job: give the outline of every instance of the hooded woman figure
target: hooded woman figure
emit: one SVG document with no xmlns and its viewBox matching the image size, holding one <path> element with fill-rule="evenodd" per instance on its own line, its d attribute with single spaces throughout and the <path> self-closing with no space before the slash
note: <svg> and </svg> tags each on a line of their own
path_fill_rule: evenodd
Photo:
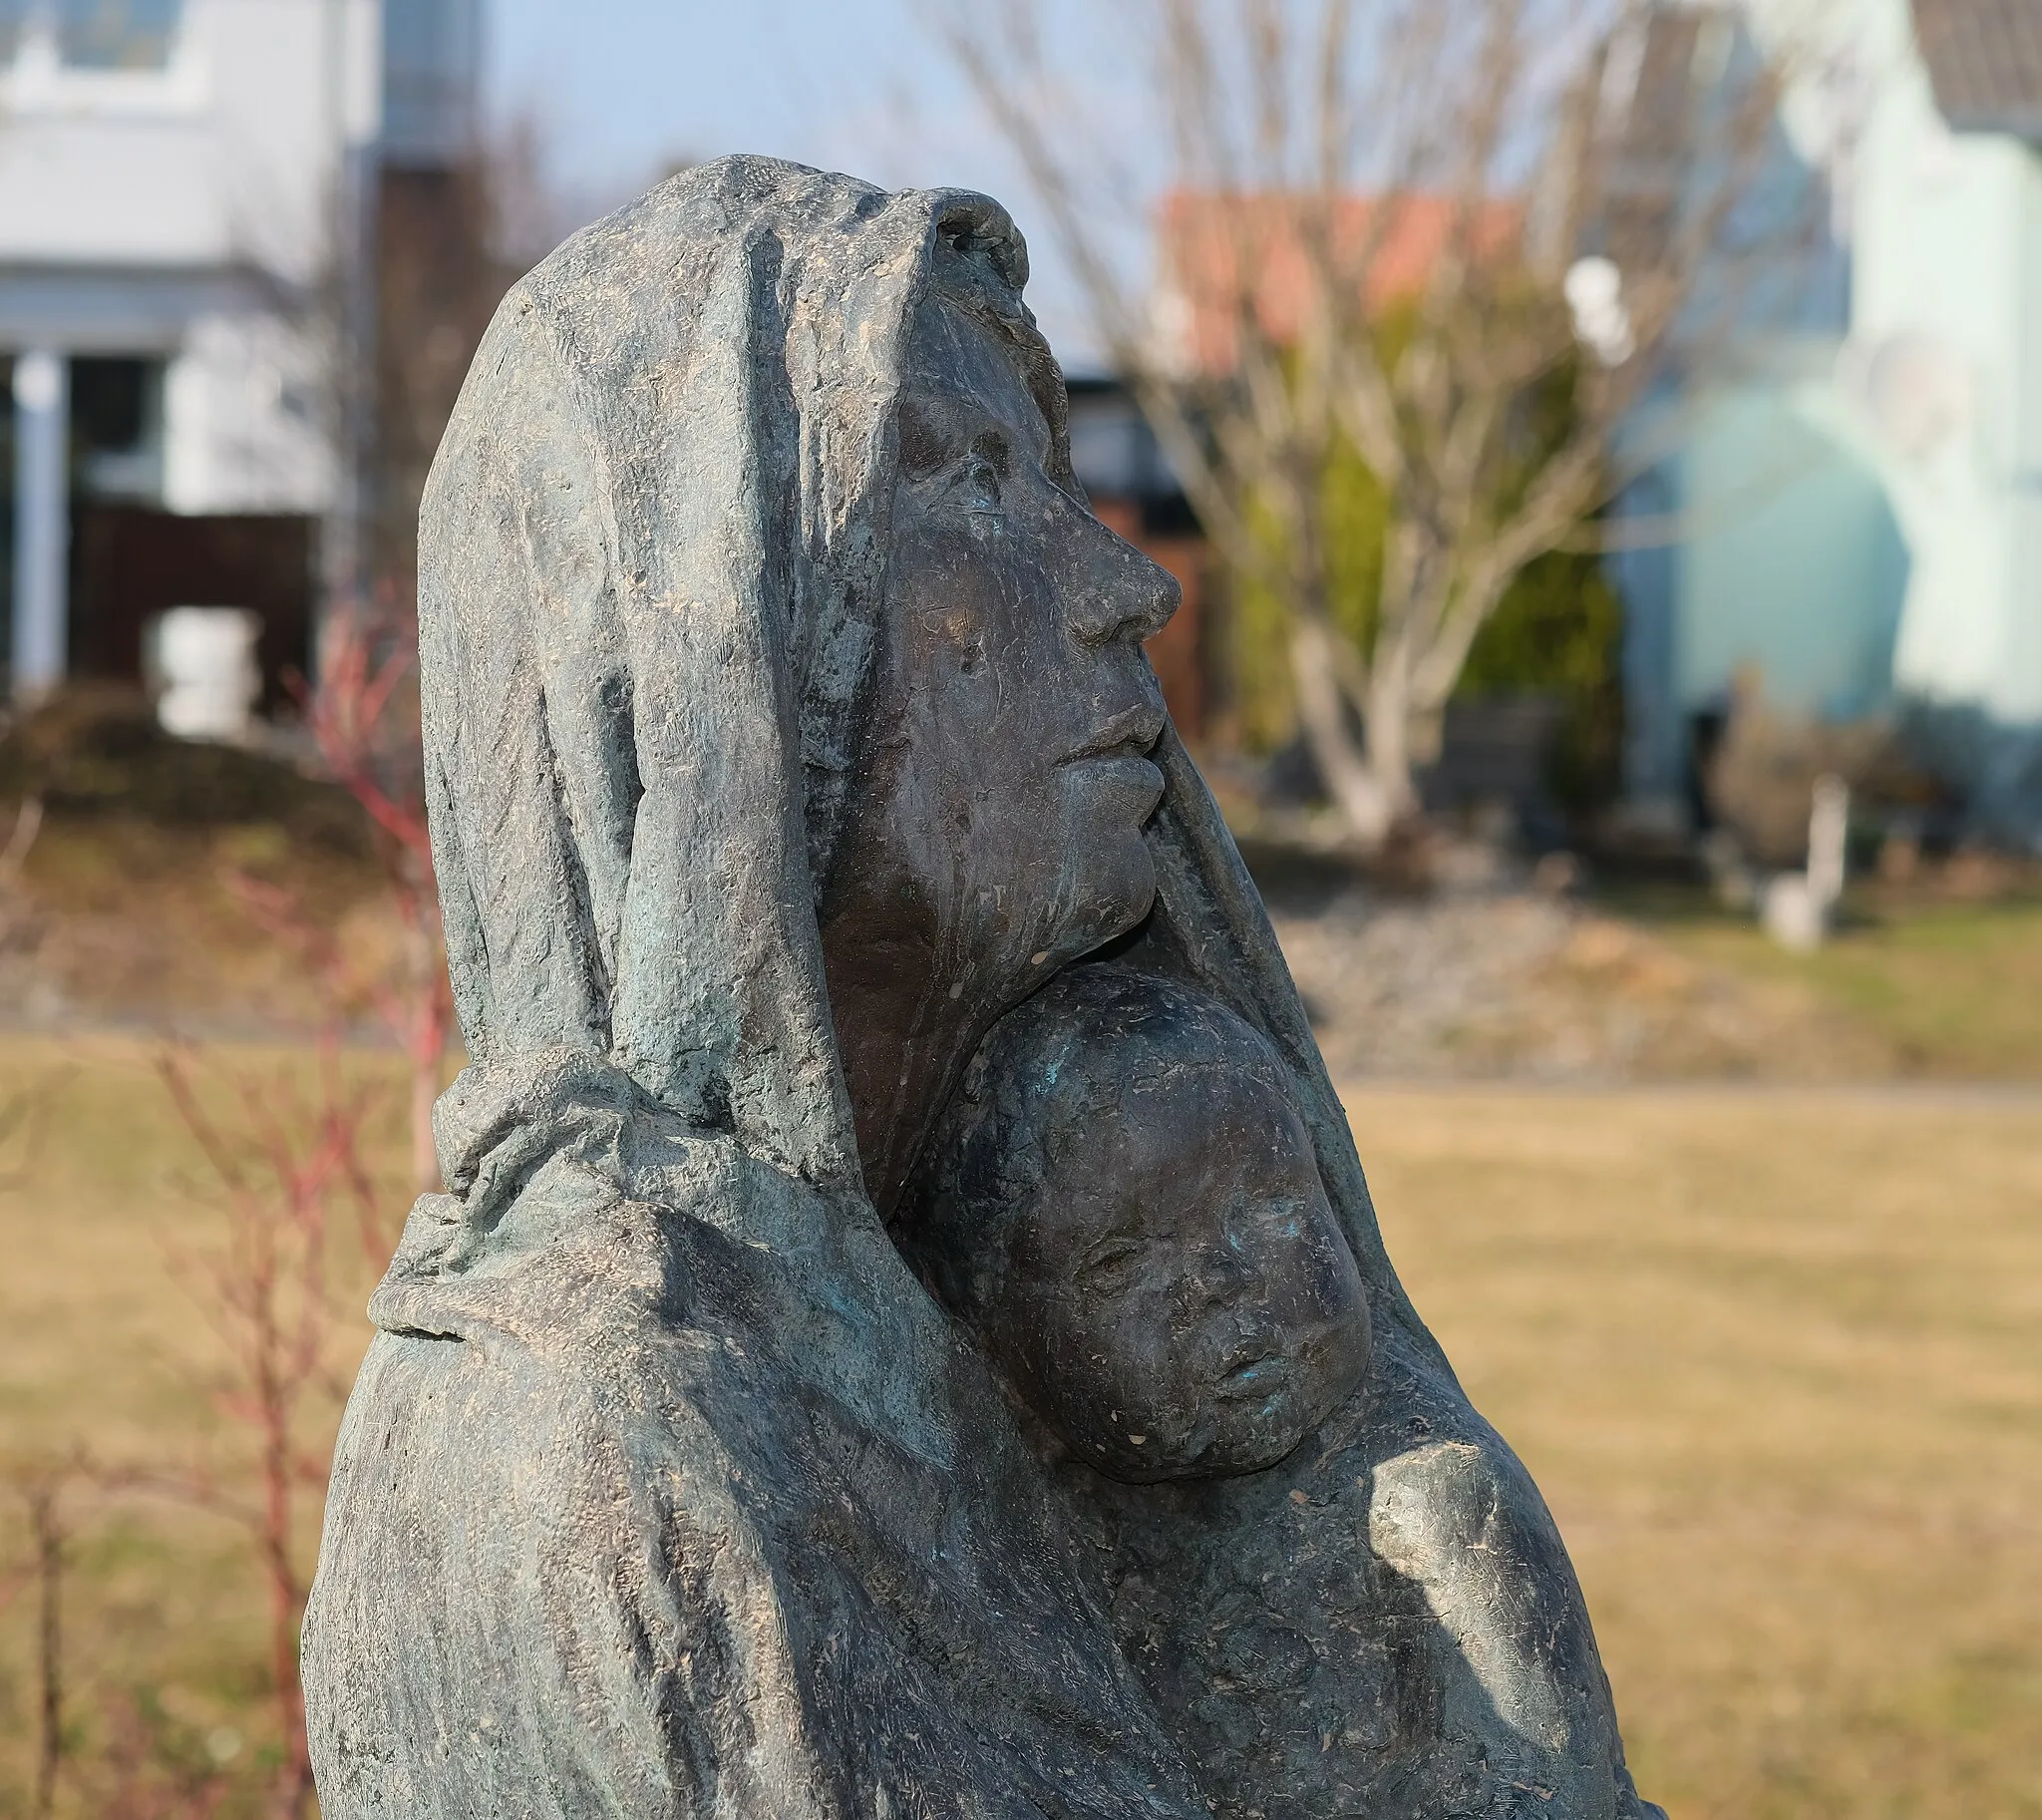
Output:
<svg viewBox="0 0 2042 1820">
<path fill-rule="evenodd" d="M 506 298 L 476 360 L 427 489 L 419 611 L 429 800 L 454 986 L 471 1060 L 437 1114 L 448 1194 L 422 1199 L 370 1312 L 377 1328 L 342 1429 L 303 1647 L 309 1732 L 326 1820 L 622 1815 L 781 1820 L 1203 1815 L 1206 1765 L 1224 1754 L 1184 1700 L 1130 1673 L 1067 1519 L 984 1367 L 903 1266 L 884 1229 L 936 1114 L 985 1030 L 1059 968 L 1112 942 L 1233 1005 L 1282 1054 L 1370 1296 L 1384 1468 L 1402 1489 L 1410 1584 L 1475 1541 L 1502 1597 L 1431 1601 L 1466 1655 L 1488 1613 L 1587 1632 L 1557 1538 L 1519 1568 L 1453 1527 L 1468 1473 L 1436 1498 L 1419 1459 L 1451 1443 L 1549 1532 L 1529 1481 L 1467 1403 L 1384 1259 L 1351 1141 L 1259 907 L 1202 784 L 1171 733 L 1140 645 L 1176 604 L 1170 580 L 1091 518 L 1070 471 L 1062 381 L 1020 298 L 1026 252 L 997 204 L 955 191 L 894 193 L 765 160 L 731 159 L 687 174 L 569 241 Z M 1381 1748 L 1416 1775 L 1457 1722 L 1427 1707 Z"/>
</svg>

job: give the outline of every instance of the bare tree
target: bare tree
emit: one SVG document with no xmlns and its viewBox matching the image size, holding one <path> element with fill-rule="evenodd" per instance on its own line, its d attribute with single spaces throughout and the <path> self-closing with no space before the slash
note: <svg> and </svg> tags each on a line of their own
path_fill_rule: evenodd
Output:
<svg viewBox="0 0 2042 1820">
<path fill-rule="evenodd" d="M 30 1544 L 27 1559 L 0 1577 L 0 1615 L 23 1593 L 33 1589 L 35 1596 L 33 1674 L 37 1718 L 33 1791 L 29 1812 L 39 1820 L 53 1813 L 63 1766 L 65 1702 L 63 1628 L 62 1622 L 66 1533 L 62 1499 L 65 1483 L 63 1471 L 45 1465 L 8 1473 L 9 1488 L 19 1495 L 26 1518 Z"/>
<path fill-rule="evenodd" d="M 1701 314 L 1734 311 L 1756 261 L 1792 256 L 1807 237 L 1801 219 L 1756 233 L 1745 218 L 1774 134 L 1779 82 L 1725 8 L 1667 7 L 1650 0 L 1124 0 L 1104 12 L 1133 36 L 1169 169 L 1114 182 L 1127 162 L 1068 116 L 1072 69 L 1059 48 L 1067 16 L 1047 0 L 992 0 L 937 27 L 1037 190 L 1051 231 L 1082 287 L 1103 350 L 1130 384 L 1217 549 L 1236 576 L 1284 609 L 1297 719 L 1358 847 L 1377 851 L 1416 810 L 1413 769 L 1436 756 L 1444 708 L 1481 630 L 1528 562 L 1578 538 L 1622 478 L 1616 455 L 1636 407 L 1669 363 L 1698 355 Z M 1382 537 L 1371 600 L 1345 600 L 1330 476 L 1359 465 L 1378 496 Z M 1128 194 L 1161 190 L 1158 284 L 1149 289 L 1115 248 Z"/>
<path fill-rule="evenodd" d="M 426 477 L 472 358 L 500 300 L 529 260 L 542 251 L 553 211 L 543 179 L 541 139 L 531 122 L 514 122 L 500 134 L 479 142 L 457 163 L 425 169 L 392 168 L 381 173 L 376 219 L 373 345 L 362 376 L 371 389 L 367 451 L 368 556 L 377 589 L 410 595 L 416 572 L 417 518 Z"/>
<path fill-rule="evenodd" d="M 323 1494 L 331 1466 L 332 1416 L 344 1392 L 347 1342 L 332 1278 L 331 1215 L 336 1204 L 351 1205 L 369 1268 L 380 1268 L 386 1251 L 375 1215 L 377 1192 L 362 1151 L 378 1096 L 373 1083 L 348 1078 L 336 1042 L 324 1044 L 313 1081 L 233 1064 L 217 1055 L 168 1046 L 157 1057 L 157 1072 L 211 1178 L 200 1192 L 220 1213 L 219 1242 L 209 1250 L 173 1253 L 171 1261 L 220 1344 L 224 1362 L 211 1391 L 222 1414 L 242 1425 L 255 1441 L 254 1494 L 207 1473 L 130 1474 L 126 1485 L 179 1497 L 241 1526 L 268 1594 L 269 1677 L 283 1755 L 272 1786 L 272 1812 L 297 1817 L 315 1805 L 297 1647 L 310 1577 L 300 1556 L 305 1500 Z"/>
</svg>

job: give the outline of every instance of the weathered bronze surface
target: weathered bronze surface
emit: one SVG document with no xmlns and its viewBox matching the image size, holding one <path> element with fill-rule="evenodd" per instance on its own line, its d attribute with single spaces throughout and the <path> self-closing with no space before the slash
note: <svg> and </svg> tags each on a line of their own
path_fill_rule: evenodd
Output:
<svg viewBox="0 0 2042 1820">
<path fill-rule="evenodd" d="M 422 1199 L 371 1310 L 377 1331 L 344 1422 L 304 1645 L 309 1725 L 327 1818 L 624 1815 L 760 1820 L 1072 1816 L 1639 1816 L 1572 1574 L 1531 1481 L 1463 1395 L 1385 1259 L 1352 1142 L 1257 900 L 1139 649 L 1175 601 L 1171 580 L 1092 519 L 1069 469 L 1062 381 L 1021 300 L 1026 252 L 998 205 L 964 192 L 894 193 L 764 160 L 697 169 L 570 240 L 507 297 L 472 371 L 429 487 L 421 553 L 421 667 L 435 852 L 470 1065 L 439 1108 L 447 1194 Z M 1032 1090 L 1049 1055 L 1066 1056 L 1069 1088 Z"/>
</svg>

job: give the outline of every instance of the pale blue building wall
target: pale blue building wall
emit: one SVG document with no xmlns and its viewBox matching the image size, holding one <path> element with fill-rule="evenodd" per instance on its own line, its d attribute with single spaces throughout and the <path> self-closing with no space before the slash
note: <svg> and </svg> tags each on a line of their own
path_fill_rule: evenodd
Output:
<svg viewBox="0 0 2042 1820">
<path fill-rule="evenodd" d="M 1678 451 L 1625 493 L 1616 520 L 1638 528 L 1639 546 L 1613 558 L 1610 569 L 1625 607 L 1626 788 L 1634 802 L 1674 806 L 1690 798 L 1689 753 L 1696 718 L 1721 711 L 1741 670 L 1755 673 L 1772 704 L 1793 712 L 1848 719 L 1882 711 L 1893 701 L 1893 654 L 1911 566 L 1906 544 L 1876 465 L 1834 418 L 1824 381 L 1750 376 L 1679 404 Z M 1802 365 L 1834 362 L 1834 344 L 1797 350 Z M 1652 525 L 1677 532 L 1663 541 L 1650 535 Z"/>
<path fill-rule="evenodd" d="M 1879 475 L 1792 389 L 1775 385 L 1726 391 L 1701 407 L 1697 427 L 1677 467 L 1688 535 L 1676 551 L 1675 581 L 1681 606 L 1675 650 L 1679 706 L 1690 713 L 1724 697 L 1740 667 L 1760 673 L 1770 701 L 1795 711 L 1845 719 L 1878 712 L 1891 700 L 1894 643 L 1907 581 L 1908 554 Z"/>
<path fill-rule="evenodd" d="M 1828 9 L 1824 55 L 1803 64 L 1851 73 L 1839 90 L 1788 95 L 1784 171 L 1826 171 L 1835 182 L 1834 266 L 1812 265 L 1803 292 L 1816 319 L 1748 321 L 1728 363 L 1733 372 L 1652 411 L 1653 438 L 1675 448 L 1618 513 L 1672 513 L 1680 540 L 1663 553 L 1629 552 L 1611 564 L 1626 609 L 1627 789 L 1640 804 L 1682 797 L 1693 717 L 1720 706 L 1739 667 L 1750 665 L 1773 703 L 1794 711 L 1845 719 L 1884 711 L 1966 727 L 1975 777 L 2012 775 L 2028 747 L 2042 754 L 2042 149 L 2005 134 L 1954 133 L 1944 124 L 1913 41 L 1909 0 L 1840 0 Z M 1810 17 L 1788 0 L 1746 0 L 1760 40 L 1788 50 L 1781 21 Z M 1994 811 L 2002 826 L 2042 824 L 2042 793 L 2032 808 Z M 1840 96 L 1857 110 L 1848 134 L 1837 133 Z"/>
</svg>

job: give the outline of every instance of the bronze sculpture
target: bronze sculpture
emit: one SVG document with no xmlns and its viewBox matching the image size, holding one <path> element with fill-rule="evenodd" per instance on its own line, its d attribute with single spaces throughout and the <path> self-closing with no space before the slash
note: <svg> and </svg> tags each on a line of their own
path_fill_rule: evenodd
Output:
<svg viewBox="0 0 2042 1820">
<path fill-rule="evenodd" d="M 1329 1309 L 1323 1391 L 1386 1512 L 1373 1546 L 1331 1502 L 1373 1596 L 1338 1613 L 1374 1679 L 1348 1677 L 1373 1813 L 1638 1815 L 1605 1697 L 1513 1710 L 1510 1638 L 1557 1623 L 1600 1686 L 1577 1592 L 1529 1479 L 1465 1400 L 1384 1258 L 1351 1140 L 1254 893 L 1198 775 L 1170 729 L 1140 644 L 1173 607 L 1170 580 L 1091 518 L 1069 468 L 1061 378 L 1020 299 L 1026 252 L 998 205 L 962 192 L 895 193 L 765 160 L 732 159 L 686 174 L 569 241 L 507 297 L 476 362 L 430 484 L 421 555 L 421 666 L 435 851 L 470 1066 L 440 1107 L 447 1194 L 422 1200 L 371 1311 L 378 1328 L 345 1420 L 303 1653 L 320 1797 L 326 1815 L 1085 1816 L 1352 1813 L 1349 1770 L 1322 1776 L 1290 1739 L 1215 1741 L 1193 1660 L 1159 1663 L 1147 1645 L 1175 1621 L 1102 1565 L 1186 1537 L 1183 1572 L 1202 1576 L 1271 1494 L 1294 1512 L 1312 1436 L 1273 1466 L 1251 1445 L 1200 1486 L 1082 1493 L 888 1237 L 918 1208 L 930 1139 L 988 1033 L 1070 966 L 1101 955 L 1207 999 L 1252 1033 L 1366 1299 Z M 1118 1496 L 1218 1499 L 1221 1518 L 1150 1528 L 1113 1510 Z M 1226 1601 L 1199 1585 L 1198 1633 L 1224 1654 Z M 1522 1770 L 1551 1758 L 1573 1779 L 1528 1793 Z"/>
</svg>

